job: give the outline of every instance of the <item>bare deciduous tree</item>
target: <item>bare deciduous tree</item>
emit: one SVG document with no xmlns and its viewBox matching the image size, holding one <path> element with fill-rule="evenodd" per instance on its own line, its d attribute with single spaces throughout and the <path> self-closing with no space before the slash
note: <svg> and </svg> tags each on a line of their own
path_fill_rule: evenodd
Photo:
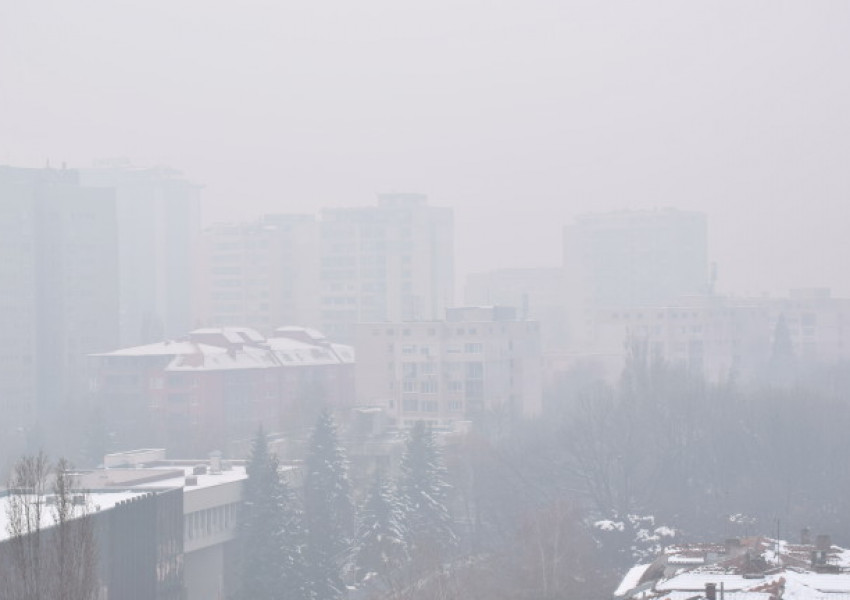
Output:
<svg viewBox="0 0 850 600">
<path fill-rule="evenodd" d="M 97 554 L 94 527 L 87 494 L 75 489 L 75 481 L 68 462 L 62 458 L 52 470 L 48 457 L 42 451 L 35 455 L 22 457 L 15 465 L 8 484 L 9 492 L 6 507 L 8 541 L 0 549 L 0 566 L 3 585 L 0 589 L 0 600 L 93 600 L 97 593 Z"/>
</svg>

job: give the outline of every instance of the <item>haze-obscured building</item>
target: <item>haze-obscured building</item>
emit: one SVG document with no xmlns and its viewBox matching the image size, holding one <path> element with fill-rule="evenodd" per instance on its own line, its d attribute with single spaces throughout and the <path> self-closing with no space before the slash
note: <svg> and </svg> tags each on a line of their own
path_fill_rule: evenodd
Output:
<svg viewBox="0 0 850 600">
<path fill-rule="evenodd" d="M 354 339 L 356 323 L 436 320 L 441 318 L 446 307 L 452 305 L 454 296 L 453 213 L 450 208 L 428 206 L 426 195 L 409 193 L 378 194 L 378 206 L 368 207 L 326 209 L 322 211 L 320 229 L 320 287 L 321 329 L 330 337 L 348 342 Z"/>
<path fill-rule="evenodd" d="M 59 410 L 85 393 L 87 386 L 84 367 L 86 355 L 114 347 L 118 340 L 118 273 L 115 198 L 113 190 L 89 188 L 81 184 L 78 172 L 64 169 L 32 169 L 0 167 L 0 331 L 0 409 L 4 417 L 0 421 L 0 454 L 3 446 L 18 446 L 25 441 L 37 421 L 58 416 Z"/>
<path fill-rule="evenodd" d="M 384 407 L 400 427 L 408 427 L 420 419 L 438 427 L 448 427 L 459 421 L 469 420 L 492 423 L 506 427 L 518 419 L 538 414 L 541 407 L 541 357 L 539 324 L 534 321 L 517 320 L 515 309 L 502 307 L 448 308 L 445 320 L 360 324 L 357 329 L 358 358 L 356 376 L 358 405 Z"/>
<path fill-rule="evenodd" d="M 300 324 L 316 328 L 319 323 L 318 279 L 319 275 L 318 224 L 312 215 L 266 215 L 251 223 L 239 224 L 218 224 L 206 228 L 199 238 L 195 276 L 195 325 L 201 327 L 248 326 L 267 334 L 279 324 Z"/>
<path fill-rule="evenodd" d="M 833 298 L 828 289 L 796 289 L 786 297 L 755 297 L 745 298 L 711 295 L 685 296 L 664 304 L 603 309 L 596 310 L 592 318 L 591 343 L 573 359 L 599 367 L 609 380 L 615 380 L 621 372 L 631 344 L 637 344 L 651 356 L 701 375 L 712 381 L 731 379 L 751 383 L 775 377 L 776 353 L 778 324 L 782 320 L 786 329 L 788 349 L 782 368 L 800 373 L 821 366 L 833 366 L 850 361 L 850 299 Z M 793 372 L 784 374 L 793 378 Z"/>
<path fill-rule="evenodd" d="M 193 247 L 200 225 L 200 186 L 185 179 L 179 171 L 163 167 L 141 168 L 107 162 L 96 168 L 80 170 L 81 181 L 87 186 L 114 190 L 116 201 L 116 217 L 118 237 L 118 260 L 120 279 L 120 344 L 136 345 L 178 336 L 192 327 L 192 274 L 194 266 Z"/>
<path fill-rule="evenodd" d="M 590 214 L 579 216 L 572 225 L 565 227 L 563 235 L 564 251 L 565 303 L 568 314 L 570 345 L 573 349 L 582 349 L 593 343 L 594 317 L 598 309 L 663 305 L 681 296 L 706 293 L 710 288 L 707 252 L 707 218 L 703 213 L 667 209 Z"/>
<path fill-rule="evenodd" d="M 544 351 L 556 348 L 563 348 L 566 341 L 564 295 L 563 291 L 564 277 L 562 268 L 508 268 L 470 274 L 467 278 L 464 293 L 464 302 L 466 306 L 508 306 L 517 308 L 518 319 L 537 321 L 540 325 L 542 344 Z"/>
</svg>

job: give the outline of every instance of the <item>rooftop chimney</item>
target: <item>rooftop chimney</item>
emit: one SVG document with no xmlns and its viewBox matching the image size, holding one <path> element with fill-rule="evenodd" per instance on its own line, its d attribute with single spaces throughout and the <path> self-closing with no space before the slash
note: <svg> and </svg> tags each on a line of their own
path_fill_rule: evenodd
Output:
<svg viewBox="0 0 850 600">
<path fill-rule="evenodd" d="M 705 583 L 705 595 L 707 600 L 716 600 L 716 593 L 717 583 Z"/>
</svg>

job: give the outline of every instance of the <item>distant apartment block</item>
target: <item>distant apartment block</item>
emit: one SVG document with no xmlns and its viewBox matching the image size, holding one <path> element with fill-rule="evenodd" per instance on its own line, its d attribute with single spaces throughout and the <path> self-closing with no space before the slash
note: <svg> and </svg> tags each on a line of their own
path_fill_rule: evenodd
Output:
<svg viewBox="0 0 850 600">
<path fill-rule="evenodd" d="M 195 326 L 217 327 L 245 325 L 267 334 L 279 324 L 298 324 L 316 327 L 319 323 L 318 279 L 319 275 L 318 224 L 313 216 L 276 214 L 263 216 L 255 222 L 244 224 L 217 224 L 205 229 L 197 242 L 197 263 L 195 273 Z"/>
<path fill-rule="evenodd" d="M 201 328 L 190 333 L 188 339 L 162 342 L 95 355 L 94 398 L 104 412 L 110 428 L 123 443 L 138 446 L 164 446 L 171 453 L 186 455 L 204 453 L 216 449 L 227 449 L 230 442 L 250 438 L 260 424 L 268 431 L 288 431 L 311 426 L 321 409 L 346 410 L 354 406 L 354 353 L 352 347 L 330 342 L 314 330 L 296 327 L 281 327 L 267 337 L 250 328 Z"/>
<path fill-rule="evenodd" d="M 357 331 L 358 358 L 356 376 L 358 404 L 382 407 L 395 418 L 398 426 L 406 427 L 421 419 L 439 427 L 447 427 L 458 421 L 483 419 L 505 426 L 516 419 L 537 415 L 541 407 L 541 358 L 539 326 L 538 322 L 517 320 L 515 309 L 495 307 L 449 308 L 445 320 L 359 324 Z"/>
<path fill-rule="evenodd" d="M 594 343 L 584 358 L 595 360 L 612 380 L 618 377 L 623 367 L 629 344 L 634 343 L 654 357 L 703 375 L 714 381 L 729 379 L 752 379 L 762 370 L 770 354 L 771 321 L 768 306 L 753 300 L 708 296 L 694 296 L 681 298 L 663 305 L 612 309 L 599 309 L 594 316 Z"/>
<path fill-rule="evenodd" d="M 597 309 L 663 304 L 684 295 L 705 293 L 709 287 L 706 216 L 702 213 L 669 209 L 638 211 L 625 211 L 583 215 L 564 229 L 564 263 L 565 303 L 568 310 L 571 346 L 579 349 L 592 343 L 593 318 Z"/>
<path fill-rule="evenodd" d="M 832 364 L 850 361 L 850 298 L 833 298 L 828 288 L 791 289 L 787 298 L 760 299 L 769 308 L 772 336 L 775 331 L 775 326 L 781 314 L 788 329 L 796 360 L 803 365 L 822 364 Z"/>
<path fill-rule="evenodd" d="M 450 208 L 429 206 L 425 195 L 408 193 L 378 194 L 378 206 L 370 207 L 326 209 L 322 212 L 320 230 L 320 290 L 321 328 L 328 336 L 345 341 L 353 341 L 356 323 L 369 322 L 423 321 L 441 319 L 446 307 L 453 304 L 454 292 L 453 241 L 453 214 Z"/>
<path fill-rule="evenodd" d="M 351 343 L 357 323 L 366 321 L 425 320 L 441 318 L 446 306 L 453 304 L 453 220 L 451 208 L 430 207 L 422 194 L 380 194 L 377 206 L 325 209 L 318 220 L 308 215 L 268 215 L 248 224 L 217 224 L 206 229 L 198 240 L 194 326 L 249 326 L 266 333 L 279 324 L 297 323 L 320 329 L 334 339 Z"/>
<path fill-rule="evenodd" d="M 850 299 L 832 298 L 827 289 L 801 289 L 791 291 L 787 297 L 740 298 L 719 296 L 689 296 L 655 306 L 638 306 L 597 310 L 593 319 L 593 343 L 577 359 L 594 362 L 602 367 L 610 378 L 615 378 L 622 368 L 627 344 L 630 340 L 643 344 L 651 355 L 701 374 L 714 381 L 730 378 L 750 382 L 765 375 L 772 352 L 779 319 L 783 319 L 787 327 L 795 364 L 803 369 L 820 365 L 828 366 L 850 361 Z"/>
<path fill-rule="evenodd" d="M 192 327 L 191 290 L 194 259 L 192 254 L 194 241 L 199 232 L 200 186 L 187 180 L 176 170 L 161 167 L 136 168 L 123 164 L 105 164 L 96 168 L 80 170 L 83 185 L 114 190 L 116 201 L 116 218 L 118 234 L 118 259 L 120 279 L 120 332 L 122 345 L 138 345 L 180 335 Z"/>
<path fill-rule="evenodd" d="M 69 170 L 0 167 L 0 330 L 0 413 L 0 454 L 4 445 L 20 442 L 37 420 L 56 414 L 56 409 L 77 398 L 87 390 L 84 367 L 86 354 L 107 350 L 118 342 L 118 271 L 114 191 L 81 186 L 78 172 Z"/>
</svg>

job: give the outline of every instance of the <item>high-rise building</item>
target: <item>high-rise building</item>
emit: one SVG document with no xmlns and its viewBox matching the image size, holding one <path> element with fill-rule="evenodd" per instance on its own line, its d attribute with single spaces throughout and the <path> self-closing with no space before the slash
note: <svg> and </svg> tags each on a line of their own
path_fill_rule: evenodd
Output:
<svg viewBox="0 0 850 600">
<path fill-rule="evenodd" d="M 446 427 L 457 421 L 472 420 L 507 427 L 518 418 L 538 415 L 541 409 L 541 356 L 539 323 L 532 321 L 517 320 L 515 308 L 489 306 L 447 309 L 446 319 L 438 321 L 359 324 L 357 331 L 356 387 L 358 404 L 382 407 L 403 428 L 421 419 L 435 426 Z"/>
<path fill-rule="evenodd" d="M 669 209 L 626 211 L 583 215 L 564 229 L 565 302 L 569 317 L 571 345 L 581 348 L 592 342 L 592 316 L 597 309 L 659 305 L 683 295 L 703 293 L 709 288 L 707 252 L 707 219 L 702 213 Z"/>
<path fill-rule="evenodd" d="M 57 409 L 86 391 L 85 355 L 113 348 L 118 340 L 118 270 L 114 191 L 81 186 L 77 171 L 67 170 L 0 167 L 0 330 L 0 409 L 3 415 L 0 437 L 10 441 L 23 437 L 40 417 L 55 416 Z"/>
<path fill-rule="evenodd" d="M 120 280 L 121 345 L 141 344 L 179 335 L 192 327 L 191 293 L 194 241 L 199 231 L 199 208 L 200 186 L 185 180 L 178 171 L 162 167 L 144 168 L 108 164 L 97 168 L 81 170 L 81 181 L 87 186 L 115 189 L 118 234 L 118 253 Z"/>
<path fill-rule="evenodd" d="M 378 205 L 373 207 L 324 209 L 320 226 L 320 287 L 321 329 L 332 338 L 348 341 L 353 340 L 356 323 L 363 322 L 420 321 L 441 319 L 445 308 L 452 305 L 454 293 L 453 242 L 453 213 L 450 208 L 429 206 L 425 195 L 409 193 L 378 194 Z"/>
<path fill-rule="evenodd" d="M 266 333 L 281 325 L 299 325 L 317 327 L 319 320 L 318 285 L 319 264 L 316 220 L 313 216 L 276 214 L 263 216 L 255 222 L 244 224 L 217 224 L 205 229 L 198 240 L 195 276 L 195 326 L 249 326 Z"/>
</svg>

